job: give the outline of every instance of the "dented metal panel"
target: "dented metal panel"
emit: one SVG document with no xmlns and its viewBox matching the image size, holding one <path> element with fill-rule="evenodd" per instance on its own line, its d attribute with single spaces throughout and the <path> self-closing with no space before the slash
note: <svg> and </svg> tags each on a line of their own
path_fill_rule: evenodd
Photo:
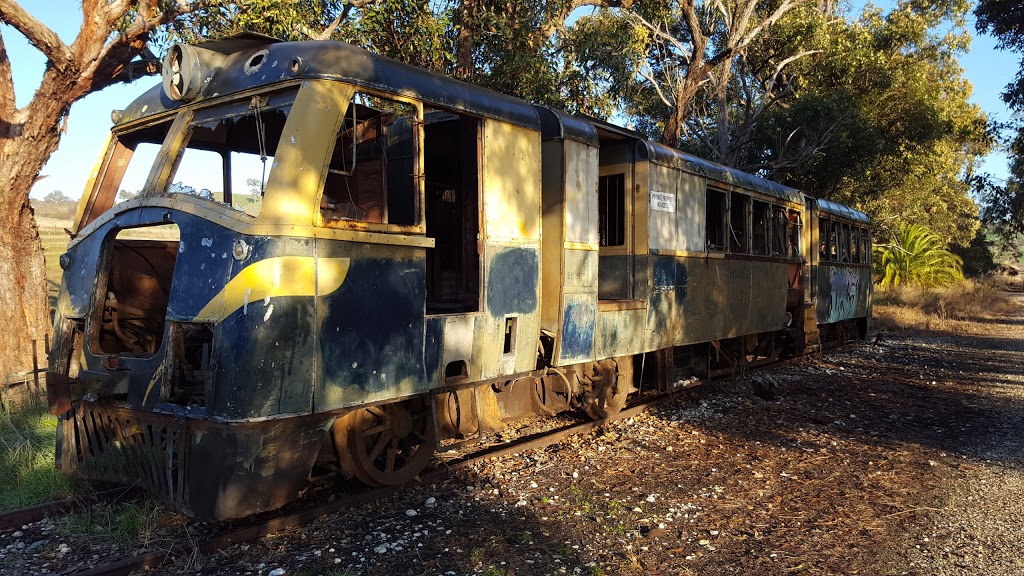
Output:
<svg viewBox="0 0 1024 576">
<path fill-rule="evenodd" d="M 597 322 L 598 295 L 597 278 L 598 252 L 594 250 L 575 250 L 565 249 L 564 254 L 563 289 L 558 337 L 556 344 L 555 365 L 566 365 L 595 359 L 595 337 Z"/>
<path fill-rule="evenodd" d="M 446 367 L 453 362 L 463 361 L 468 369 L 467 377 L 471 381 L 478 378 L 479 368 L 473 358 L 473 345 L 475 334 L 475 323 L 478 315 L 455 315 L 444 318 L 443 350 L 441 367 Z"/>
<path fill-rule="evenodd" d="M 425 253 L 418 248 L 317 240 L 317 258 L 346 259 L 350 261 L 345 280 L 337 290 L 316 299 L 316 314 L 318 329 L 316 365 L 320 383 L 315 392 L 314 405 L 317 412 L 369 401 L 403 397 L 426 391 L 429 387 L 423 364 L 424 337 Z"/>
<path fill-rule="evenodd" d="M 316 416 L 240 424 L 221 424 L 208 421 L 130 409 L 125 407 L 91 402 L 80 402 L 58 419 L 58 465 L 64 473 L 95 480 L 122 482 L 130 479 L 147 489 L 172 508 L 209 521 L 229 519 L 275 509 L 294 499 L 307 482 L 308 472 L 334 416 Z"/>
</svg>

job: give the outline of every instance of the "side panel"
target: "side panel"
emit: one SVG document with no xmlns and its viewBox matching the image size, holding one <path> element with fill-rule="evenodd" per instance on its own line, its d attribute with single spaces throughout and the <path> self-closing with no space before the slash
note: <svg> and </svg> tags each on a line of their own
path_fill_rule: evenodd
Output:
<svg viewBox="0 0 1024 576">
<path fill-rule="evenodd" d="M 818 271 L 817 320 L 819 324 L 828 324 L 870 315 L 871 292 L 870 266 L 827 265 L 820 265 Z"/>
<path fill-rule="evenodd" d="M 357 403 L 405 396 L 425 391 L 429 386 L 424 367 L 425 254 L 422 249 L 406 247 L 317 240 L 317 259 L 349 259 L 347 275 L 338 289 L 316 299 L 316 315 L 319 325 L 316 366 L 322 376 L 314 395 L 314 410 L 323 411 Z"/>
</svg>

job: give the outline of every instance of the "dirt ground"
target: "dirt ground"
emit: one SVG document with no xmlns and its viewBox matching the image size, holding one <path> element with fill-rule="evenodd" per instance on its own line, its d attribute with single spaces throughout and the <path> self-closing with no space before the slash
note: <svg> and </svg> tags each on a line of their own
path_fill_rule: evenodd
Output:
<svg viewBox="0 0 1024 576">
<path fill-rule="evenodd" d="M 951 324 L 952 328 L 927 334 L 893 333 L 793 365 L 688 392 L 653 412 L 550 447 L 490 461 L 441 485 L 423 488 L 208 557 L 192 557 L 158 570 L 159 574 L 335 575 L 746 574 L 821 574 L 1010 575 L 1024 571 L 1024 309 L 1012 315 Z M 36 572 L 61 569 L 56 547 L 68 547 L 55 537 L 28 559 L 12 551 L 0 555 L 0 571 Z M 81 543 L 70 543 L 76 552 L 90 553 Z"/>
<path fill-rule="evenodd" d="M 319 574 L 477 574 L 500 575 L 566 574 L 1022 574 L 1024 564 L 1024 310 L 1016 315 L 955 324 L 951 331 L 926 334 L 892 334 L 792 366 L 691 392 L 653 412 L 559 445 L 490 462 L 443 485 L 420 490 L 198 561 L 190 569 L 205 574 Z M 169 575 L 186 566 L 164 569 Z"/>
</svg>

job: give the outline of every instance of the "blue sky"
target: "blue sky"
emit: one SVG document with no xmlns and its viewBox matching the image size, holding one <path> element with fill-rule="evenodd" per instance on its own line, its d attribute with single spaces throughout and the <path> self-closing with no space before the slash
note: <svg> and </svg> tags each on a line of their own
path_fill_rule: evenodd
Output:
<svg viewBox="0 0 1024 576">
<path fill-rule="evenodd" d="M 32 192 L 32 197 L 42 197 L 56 189 L 73 198 L 78 198 L 111 125 L 110 110 L 124 107 L 138 95 L 160 80 L 156 77 L 146 77 L 129 84 L 114 86 L 88 96 L 73 105 L 68 122 L 68 128 L 57 150 L 42 171 L 46 177 L 36 184 Z M 1016 54 L 995 50 L 995 41 L 991 37 L 977 34 L 972 31 L 974 38 L 970 52 L 961 57 L 961 63 L 975 88 L 972 98 L 991 118 L 1004 121 L 1010 119 L 1010 112 L 998 96 L 1017 73 L 1018 59 Z M 29 102 L 40 81 L 45 62 L 44 57 L 10 26 L 0 25 L 13 70 L 17 104 L 22 107 Z M 79 0 L 47 0 L 43 2 L 20 2 L 28 11 L 56 32 L 61 39 L 70 45 L 80 28 L 82 18 Z M 992 153 L 980 169 L 999 178 L 1005 178 L 1007 173 L 1007 157 L 1000 153 Z M 879 4 L 886 9 L 891 3 L 882 0 Z"/>
</svg>

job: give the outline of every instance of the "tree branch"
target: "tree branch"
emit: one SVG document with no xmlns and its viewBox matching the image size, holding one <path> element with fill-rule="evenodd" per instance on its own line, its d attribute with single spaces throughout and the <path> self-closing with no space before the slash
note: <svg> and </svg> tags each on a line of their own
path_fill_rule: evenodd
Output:
<svg viewBox="0 0 1024 576">
<path fill-rule="evenodd" d="M 322 31 L 318 34 L 312 36 L 312 39 L 319 40 L 328 40 L 335 32 L 342 22 L 347 20 L 353 8 L 360 9 L 372 4 L 377 4 L 380 0 L 351 0 L 345 3 L 344 7 L 335 19 Z"/>
<path fill-rule="evenodd" d="M 12 116 L 16 109 L 15 95 L 14 88 L 12 70 L 10 62 L 2 35 L 0 33 L 0 124 L 6 124 L 12 121 Z"/>
<path fill-rule="evenodd" d="M 24 35 L 32 45 L 42 52 L 54 67 L 61 71 L 65 71 L 74 61 L 73 54 L 67 45 L 51 30 L 22 8 L 18 3 L 11 0 L 0 0 L 0 21 L 7 23 Z"/>
</svg>

